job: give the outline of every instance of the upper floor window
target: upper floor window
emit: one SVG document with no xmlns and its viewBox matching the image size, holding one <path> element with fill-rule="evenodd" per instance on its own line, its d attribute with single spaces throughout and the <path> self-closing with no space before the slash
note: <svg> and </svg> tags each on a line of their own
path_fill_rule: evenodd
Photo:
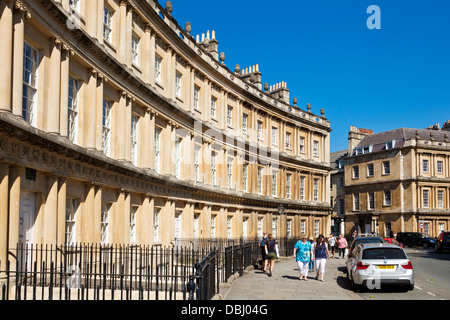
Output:
<svg viewBox="0 0 450 320">
<path fill-rule="evenodd" d="M 217 102 L 217 98 L 213 97 L 211 97 L 211 108 L 210 110 L 211 118 L 215 119 L 216 118 Z"/>
<path fill-rule="evenodd" d="M 428 172 L 429 168 L 428 163 L 429 163 L 427 159 L 424 159 L 423 162 L 423 172 Z"/>
<path fill-rule="evenodd" d="M 263 183 L 262 178 L 263 174 L 263 167 L 258 167 L 257 172 L 257 188 L 258 194 L 262 194 L 263 192 Z"/>
<path fill-rule="evenodd" d="M 132 44 L 131 48 L 132 52 L 132 63 L 138 66 L 139 64 L 139 48 L 140 38 L 135 34 L 133 34 L 132 37 Z"/>
<path fill-rule="evenodd" d="M 233 187 L 233 159 L 229 157 L 227 159 L 227 187 L 228 189 L 232 189 Z"/>
<path fill-rule="evenodd" d="M 374 175 L 374 165 L 372 164 L 368 164 L 367 167 L 367 173 L 368 177 L 373 177 Z"/>
<path fill-rule="evenodd" d="M 272 127 L 271 132 L 271 137 L 272 145 L 277 145 L 277 135 L 278 135 L 277 131 L 278 131 L 276 127 Z"/>
<path fill-rule="evenodd" d="M 156 82 L 161 84 L 162 80 L 162 73 L 161 75 L 162 68 L 161 70 L 162 62 L 162 58 L 158 56 L 155 56 L 155 80 Z"/>
<path fill-rule="evenodd" d="M 313 184 L 313 200 L 315 201 L 319 201 L 319 179 L 314 179 Z"/>
<path fill-rule="evenodd" d="M 232 114 L 233 108 L 230 106 L 228 106 L 227 109 L 227 120 L 226 118 L 227 124 L 228 126 L 232 126 Z"/>
<path fill-rule="evenodd" d="M 292 176 L 291 174 L 287 174 L 286 177 L 286 198 L 291 198 L 291 180 Z"/>
<path fill-rule="evenodd" d="M 438 160 L 437 163 L 437 173 L 441 173 L 439 174 L 443 173 L 443 161 Z"/>
<path fill-rule="evenodd" d="M 78 208 L 78 199 L 68 198 L 66 200 L 66 231 L 65 238 L 66 244 L 71 245 L 75 244 L 76 242 L 76 215 Z"/>
<path fill-rule="evenodd" d="M 103 38 L 109 42 L 112 43 L 113 22 L 113 17 L 114 13 L 107 7 L 105 5 L 104 10 L 103 29 Z"/>
<path fill-rule="evenodd" d="M 196 182 L 200 182 L 200 153 L 201 147 L 196 145 L 194 148 L 194 181 Z"/>
<path fill-rule="evenodd" d="M 383 174 L 390 174 L 390 162 L 388 161 L 384 161 L 383 164 Z"/>
<path fill-rule="evenodd" d="M 198 110 L 199 110 L 199 105 L 200 91 L 200 87 L 196 86 L 194 86 L 194 102 L 193 100 L 194 108 Z"/>
<path fill-rule="evenodd" d="M 23 84 L 22 115 L 25 121 L 29 122 L 32 126 L 36 126 L 36 116 L 37 94 L 37 78 L 38 60 L 39 58 L 37 50 L 25 42 L 24 45 L 24 54 L 23 61 L 24 59 L 23 74 Z"/>
<path fill-rule="evenodd" d="M 437 195 L 437 207 L 440 208 L 444 208 L 444 191 L 442 190 L 438 190 L 437 193 L 438 197 Z"/>
<path fill-rule="evenodd" d="M 259 140 L 263 140 L 263 122 L 261 121 L 257 121 L 257 139 Z"/>
<path fill-rule="evenodd" d="M 319 155 L 319 142 L 316 140 L 314 140 L 313 143 L 313 153 L 314 157 L 318 157 Z"/>
<path fill-rule="evenodd" d="M 300 179 L 300 190 L 299 194 L 300 196 L 300 200 L 305 200 L 305 182 L 306 178 L 303 176 L 301 176 Z"/>
<path fill-rule="evenodd" d="M 285 144 L 287 149 L 291 149 L 291 134 L 290 132 L 286 132 Z"/>
<path fill-rule="evenodd" d="M 299 142 L 299 152 L 301 153 L 305 153 L 305 137 L 300 137 Z"/>
<path fill-rule="evenodd" d="M 276 197 L 277 195 L 277 171 L 272 171 L 272 196 Z"/>
<path fill-rule="evenodd" d="M 429 208 L 429 190 L 423 190 L 423 208 Z"/>
<path fill-rule="evenodd" d="M 243 191 L 248 191 L 248 163 L 244 163 L 243 166 L 243 181 L 242 179 L 243 187 L 242 185 Z"/>
<path fill-rule="evenodd" d="M 375 208 L 375 200 L 374 193 L 372 192 L 370 193 L 368 193 L 368 210 L 374 210 Z"/>
<path fill-rule="evenodd" d="M 154 164 L 155 168 L 154 168 L 157 173 L 160 173 L 160 143 L 161 129 L 159 128 L 155 128 L 154 137 Z"/>
<path fill-rule="evenodd" d="M 384 205 L 389 206 L 391 205 L 391 191 L 384 191 Z"/>
<path fill-rule="evenodd" d="M 359 168 L 358 166 L 354 166 L 353 168 L 352 166 L 353 173 L 353 177 L 354 179 L 358 179 L 359 177 Z"/>
<path fill-rule="evenodd" d="M 138 149 L 138 125 L 139 117 L 132 114 L 131 119 L 131 160 L 134 165 L 137 165 Z"/>
<path fill-rule="evenodd" d="M 360 210 L 360 207 L 359 194 L 354 194 L 353 197 L 353 208 L 355 211 Z"/>
<path fill-rule="evenodd" d="M 176 97 L 180 98 L 181 96 L 181 89 L 182 77 L 181 73 L 177 72 L 176 71 L 175 80 L 175 91 Z"/>
<path fill-rule="evenodd" d="M 68 100 L 68 137 L 72 142 L 76 142 L 77 138 L 78 128 L 78 115 L 79 113 L 78 106 L 79 96 L 78 98 L 79 88 L 79 84 L 78 80 L 74 79 L 73 77 L 69 77 Z"/>
<path fill-rule="evenodd" d="M 389 141 L 385 143 L 385 149 L 393 149 L 395 145 L 395 140 L 391 140 L 393 141 Z"/>
<path fill-rule="evenodd" d="M 248 116 L 247 114 L 243 114 L 242 121 L 242 132 L 245 134 L 249 133 L 248 132 Z"/>
<path fill-rule="evenodd" d="M 108 156 L 110 155 L 110 147 L 111 125 L 111 114 L 112 102 L 108 100 L 104 99 L 103 102 L 102 128 L 102 145 L 104 154 Z"/>
<path fill-rule="evenodd" d="M 211 185 L 213 186 L 217 185 L 216 184 L 217 175 L 216 177 L 217 172 L 216 163 L 217 153 L 213 151 L 212 150 L 211 157 Z"/>
</svg>

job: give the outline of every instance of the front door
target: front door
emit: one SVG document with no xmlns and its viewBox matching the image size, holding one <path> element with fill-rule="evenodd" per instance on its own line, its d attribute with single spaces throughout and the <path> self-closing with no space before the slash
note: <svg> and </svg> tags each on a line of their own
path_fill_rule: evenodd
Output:
<svg viewBox="0 0 450 320">
<path fill-rule="evenodd" d="M 21 256 L 19 257 L 20 269 L 24 268 L 27 261 L 29 269 L 31 266 L 31 261 L 29 261 L 32 255 L 28 253 L 26 249 L 31 248 L 31 244 L 33 243 L 33 233 L 35 221 L 35 194 L 28 192 L 21 192 L 20 202 L 19 225 L 19 246 L 25 250 Z"/>
</svg>

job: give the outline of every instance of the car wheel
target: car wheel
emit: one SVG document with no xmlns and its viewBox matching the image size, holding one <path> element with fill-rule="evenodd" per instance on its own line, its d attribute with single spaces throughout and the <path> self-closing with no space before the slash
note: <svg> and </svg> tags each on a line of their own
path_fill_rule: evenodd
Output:
<svg viewBox="0 0 450 320">
<path fill-rule="evenodd" d="M 408 287 L 408 291 L 412 291 L 414 288 L 414 284 L 410 284 Z"/>
</svg>

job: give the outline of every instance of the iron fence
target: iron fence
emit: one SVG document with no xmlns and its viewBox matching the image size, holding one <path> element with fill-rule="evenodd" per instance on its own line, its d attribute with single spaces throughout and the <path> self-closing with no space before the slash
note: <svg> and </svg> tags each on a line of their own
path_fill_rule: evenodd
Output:
<svg viewBox="0 0 450 320">
<path fill-rule="evenodd" d="M 211 299 L 219 290 L 219 282 L 226 282 L 231 275 L 237 272 L 241 275 L 244 268 L 257 263 L 259 256 L 259 245 L 257 241 L 212 240 L 184 247 L 179 244 L 170 247 L 133 245 L 107 245 L 85 244 L 54 246 L 50 245 L 20 245 L 10 250 L 6 270 L 0 270 L 1 300 L 162 300 Z"/>
</svg>

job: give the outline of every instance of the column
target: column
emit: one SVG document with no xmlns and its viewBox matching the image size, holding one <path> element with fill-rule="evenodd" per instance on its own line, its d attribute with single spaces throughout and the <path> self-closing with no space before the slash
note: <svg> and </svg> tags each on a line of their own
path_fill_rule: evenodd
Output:
<svg viewBox="0 0 450 320">
<path fill-rule="evenodd" d="M 96 101 L 94 111 L 93 109 L 92 113 L 95 118 L 90 120 L 94 122 L 95 130 L 95 138 L 94 136 L 95 144 L 95 148 L 99 151 L 103 151 L 103 110 L 104 88 L 104 84 L 109 80 L 102 74 L 97 72 L 97 77 L 95 95 Z M 111 146 L 113 145 L 112 138 L 111 140 Z"/>
<path fill-rule="evenodd" d="M 121 0 L 119 4 L 120 5 L 119 10 L 119 40 L 118 57 L 120 62 L 124 64 L 127 64 L 127 54 L 126 50 L 127 46 L 127 9 L 128 1 L 122 0 Z"/>
<path fill-rule="evenodd" d="M 0 110 L 12 111 L 12 96 L 11 91 L 13 76 L 12 78 L 13 66 L 13 9 L 14 1 L 0 1 L 0 30 L 2 30 L 2 34 L 0 38 L 0 46 L 3 50 L 0 50 L 0 73 L 2 76 L 2 81 L 0 81 Z M 3 251 L 3 247 L 1 247 L 0 258 L 0 270 L 5 269 L 5 264 L 2 265 Z M 0 212 L 7 212 L 2 210 Z M 23 69 L 23 63 L 21 67 Z M 1 240 L 0 245 L 2 245 Z"/>
<path fill-rule="evenodd" d="M 66 211 L 67 191 L 67 180 L 59 178 L 58 193 L 57 222 L 57 245 L 65 245 L 65 239 L 66 217 Z"/>
<path fill-rule="evenodd" d="M 47 175 L 46 194 L 44 212 L 43 227 L 44 231 L 43 238 L 43 243 L 47 245 L 56 245 L 57 241 L 57 226 L 58 198 L 58 180 L 57 176 L 49 174 L 51 175 Z"/>
<path fill-rule="evenodd" d="M 12 111 L 14 115 L 22 116 L 22 105 L 23 83 L 23 72 L 24 40 L 24 19 L 31 17 L 30 13 L 20 3 L 16 2 L 14 8 L 13 26 L 14 30 L 13 37 L 14 49 L 13 47 L 12 65 Z M 2 78 L 4 74 L 6 78 L 4 81 L 6 83 L 7 79 L 11 73 L 7 75 L 2 72 Z M 6 35 L 3 33 L 1 38 Z M 9 81 L 8 85 L 11 84 Z M 10 63 L 10 59 L 8 63 Z"/>
<path fill-rule="evenodd" d="M 9 175 L 9 235 L 8 239 L 9 247 L 15 247 L 19 240 L 19 231 L 20 203 L 20 192 L 21 176 L 22 168 L 17 166 L 12 166 L 11 165 Z"/>
<path fill-rule="evenodd" d="M 98 108 L 102 109 L 102 105 L 97 105 L 98 102 L 97 97 L 97 76 L 98 72 L 95 68 L 90 70 L 91 74 L 89 80 L 86 87 L 86 91 L 85 98 L 83 106 L 83 112 L 81 113 L 83 117 L 83 128 L 82 132 L 84 144 L 84 147 L 88 149 L 95 149 L 96 145 L 96 120 L 96 109 Z"/>
<path fill-rule="evenodd" d="M 68 137 L 68 112 L 67 107 L 68 109 L 69 81 L 69 56 L 74 55 L 74 52 L 64 43 L 62 47 L 61 64 L 61 76 L 60 91 L 61 95 L 60 106 L 60 117 L 59 130 L 60 128 L 59 134 L 63 137 Z"/>
<path fill-rule="evenodd" d="M 49 92 L 48 97 L 47 104 L 44 104 L 44 111 L 46 123 L 46 131 L 55 134 L 59 134 L 60 130 L 59 126 L 60 122 L 60 106 L 61 98 L 60 94 L 61 86 L 61 51 L 62 43 L 61 39 L 57 38 L 51 38 L 50 41 L 51 48 L 49 68 L 49 76 L 48 87 Z"/>
<path fill-rule="evenodd" d="M 94 241 L 94 235 L 93 214 L 95 210 L 95 186 L 91 183 L 87 182 L 85 186 L 85 196 L 83 210 L 80 221 L 81 221 L 81 238 L 82 242 L 93 243 Z M 100 239 L 100 235 L 98 238 Z M 110 217 L 111 220 L 111 214 Z M 97 242 L 100 243 L 100 241 Z"/>
<path fill-rule="evenodd" d="M 8 255 L 8 208 L 9 186 L 9 165 L 4 163 L 0 163 L 0 270 L 6 270 Z M 0 3 L 1 5 L 4 1 Z"/>
<path fill-rule="evenodd" d="M 96 185 L 95 188 L 94 205 L 94 209 L 92 213 L 92 218 L 93 224 L 92 222 L 93 227 L 92 238 L 93 243 L 100 243 L 101 241 L 101 222 L 102 202 L 102 198 L 103 190 L 101 186 Z"/>
<path fill-rule="evenodd" d="M 151 60 L 151 50 L 152 52 L 151 43 L 151 33 L 153 32 L 149 24 L 145 24 L 145 27 L 143 39 L 143 52 L 144 58 L 142 62 L 143 74 L 143 79 L 145 83 L 150 83 L 151 81 L 151 72 L 152 62 L 154 65 L 154 60 Z"/>
</svg>

